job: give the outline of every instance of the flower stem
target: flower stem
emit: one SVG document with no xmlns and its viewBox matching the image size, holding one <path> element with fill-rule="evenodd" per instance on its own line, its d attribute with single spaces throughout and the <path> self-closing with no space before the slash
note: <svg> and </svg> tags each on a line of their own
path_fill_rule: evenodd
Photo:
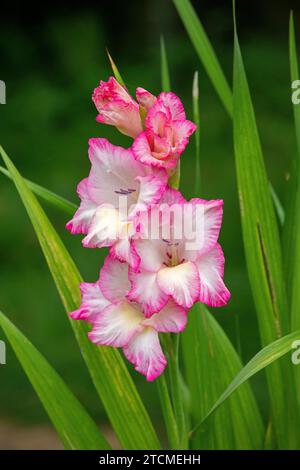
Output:
<svg viewBox="0 0 300 470">
<path fill-rule="evenodd" d="M 169 186 L 173 188 L 178 190 L 179 189 L 180 181 L 180 160 L 178 160 L 177 164 L 174 170 L 170 173 L 168 182 Z"/>
<path fill-rule="evenodd" d="M 170 382 L 173 405 L 176 419 L 179 436 L 179 449 L 183 450 L 188 448 L 188 438 L 184 406 L 183 393 L 180 375 L 179 364 L 179 342 L 180 336 L 177 334 L 170 338 L 168 346 L 169 366 Z"/>
<path fill-rule="evenodd" d="M 175 450 L 179 448 L 179 438 L 177 424 L 174 413 L 169 393 L 166 379 L 164 375 L 158 377 L 156 381 L 158 392 L 167 433 L 169 444 L 171 449 Z"/>
</svg>

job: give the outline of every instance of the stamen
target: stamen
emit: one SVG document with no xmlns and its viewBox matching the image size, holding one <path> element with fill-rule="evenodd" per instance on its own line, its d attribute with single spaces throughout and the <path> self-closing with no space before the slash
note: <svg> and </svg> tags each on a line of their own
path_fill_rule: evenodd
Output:
<svg viewBox="0 0 300 470">
<path fill-rule="evenodd" d="M 121 188 L 118 190 L 113 191 L 117 194 L 124 195 L 128 195 L 134 193 L 132 192 L 136 192 L 136 190 L 131 188 L 125 189 Z"/>
</svg>

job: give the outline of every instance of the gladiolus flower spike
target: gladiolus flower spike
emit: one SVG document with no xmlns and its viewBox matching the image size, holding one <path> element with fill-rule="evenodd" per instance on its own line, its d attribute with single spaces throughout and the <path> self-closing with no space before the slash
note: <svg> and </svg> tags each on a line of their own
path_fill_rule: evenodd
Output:
<svg viewBox="0 0 300 470">
<path fill-rule="evenodd" d="M 187 120 L 182 102 L 173 92 L 161 92 L 157 97 L 139 86 L 136 91 L 136 100 L 111 76 L 107 82 L 102 81 L 94 91 L 92 99 L 98 111 L 97 122 L 115 126 L 119 131 L 133 139 L 131 147 L 127 149 L 113 145 L 104 138 L 92 138 L 89 142 L 89 158 L 92 166 L 89 175 L 78 184 L 77 192 L 81 201 L 78 209 L 66 227 L 72 234 L 84 234 L 83 246 L 91 248 L 109 247 L 109 253 L 100 272 L 99 280 L 94 283 L 82 283 L 80 287 L 82 298 L 80 308 L 69 315 L 75 320 L 84 320 L 93 325 L 88 337 L 94 344 L 122 348 L 126 357 L 148 381 L 154 380 L 164 371 L 167 361 L 160 344 L 159 334 L 170 333 L 180 333 L 186 326 L 189 310 L 195 302 L 199 301 L 213 307 L 225 305 L 231 296 L 224 283 L 224 255 L 218 240 L 223 214 L 223 201 L 196 199 L 186 201 L 181 193 L 168 185 L 168 180 L 196 127 L 191 121 Z"/>
</svg>

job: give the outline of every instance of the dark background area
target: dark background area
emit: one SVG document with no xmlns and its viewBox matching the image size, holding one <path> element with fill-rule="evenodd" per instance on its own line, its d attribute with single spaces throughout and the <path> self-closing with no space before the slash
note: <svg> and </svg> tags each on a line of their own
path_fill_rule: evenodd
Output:
<svg viewBox="0 0 300 470">
<path fill-rule="evenodd" d="M 131 92 L 140 85 L 155 93 L 160 92 L 159 34 L 165 37 L 173 89 L 182 99 L 191 119 L 191 89 L 194 70 L 199 70 L 201 118 L 201 155 L 202 191 L 199 197 L 224 199 L 225 205 L 221 242 L 226 256 L 225 278 L 233 296 L 227 307 L 212 311 L 236 345 L 239 335 L 244 362 L 259 349 L 256 318 L 247 276 L 243 251 L 235 177 L 231 123 L 196 54 L 183 27 L 171 0 L 145 0 L 138 1 L 50 3 L 8 2 L 1 6 L 0 27 L 0 79 L 5 81 L 7 88 L 7 105 L 0 105 L 0 141 L 23 175 L 76 202 L 76 184 L 88 173 L 87 141 L 90 136 L 105 136 L 116 144 L 130 146 L 130 139 L 120 135 L 117 130 L 95 123 L 96 111 L 91 101 L 91 93 L 101 79 L 106 80 L 111 73 L 105 51 L 107 46 Z M 76 394 L 99 421 L 104 422 L 105 418 L 85 368 L 66 317 L 26 213 L 13 186 L 4 176 L 0 176 L 0 308 L 32 341 L 57 369 Z M 290 92 L 288 49 L 288 28 L 289 10 L 294 8 L 296 29 L 300 33 L 300 2 L 262 1 L 237 2 L 237 20 L 242 50 L 256 112 L 268 174 L 283 202 L 286 196 L 286 176 L 291 156 L 295 150 Z M 0 366 L 0 420 L 30 425 L 46 422 L 47 418 L 9 346 L 6 366 Z M 193 1 L 230 83 L 232 71 L 232 10 L 230 1 Z M 91 282 L 96 279 L 104 254 L 98 250 L 83 250 L 79 236 L 71 237 L 65 230 L 66 216 L 46 206 L 47 212 L 77 263 L 85 280 Z M 193 138 L 182 158 L 182 191 L 186 197 L 194 196 L 194 143 Z M 155 386 L 133 373 L 153 416 L 159 418 Z M 260 374 L 253 382 L 261 406 L 265 415 L 266 387 Z"/>
</svg>

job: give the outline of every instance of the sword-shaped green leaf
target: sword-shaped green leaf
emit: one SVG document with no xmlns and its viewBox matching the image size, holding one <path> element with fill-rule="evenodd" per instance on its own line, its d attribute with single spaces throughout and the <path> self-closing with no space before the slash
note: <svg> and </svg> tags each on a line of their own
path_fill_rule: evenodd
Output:
<svg viewBox="0 0 300 470">
<path fill-rule="evenodd" d="M 66 449 L 77 450 L 94 450 L 109 449 L 110 447 L 106 440 L 102 435 L 94 422 L 76 398 L 57 373 L 40 353 L 32 344 L 1 311 L 0 313 L 0 325 L 20 362 L 26 374 L 42 403 L 61 439 Z"/>
<path fill-rule="evenodd" d="M 285 284 L 283 273 L 281 250 L 278 228 L 269 188 L 255 117 L 239 44 L 237 33 L 235 27 L 234 43 L 233 114 L 233 127 L 236 168 L 245 253 L 252 293 L 256 308 L 262 344 L 264 346 L 271 343 L 279 337 L 289 332 L 289 318 L 288 314 Z M 273 423 L 278 442 L 281 448 L 286 448 L 291 445 L 296 435 L 297 429 L 291 429 L 292 420 L 288 418 L 296 413 L 292 374 L 290 364 L 279 361 L 271 365 L 266 372 L 270 397 Z"/>
<path fill-rule="evenodd" d="M 221 395 L 203 418 L 201 423 L 193 430 L 192 434 L 196 434 L 196 431 L 201 429 L 204 423 L 221 405 L 224 406 L 226 402 L 239 387 L 244 384 L 257 373 L 276 361 L 289 352 L 293 355 L 294 342 L 300 340 L 300 329 L 275 341 L 264 348 L 255 355 L 239 372 Z M 298 354 L 295 350 L 297 356 L 298 358 Z M 295 364 L 294 367 L 298 367 Z"/>
<path fill-rule="evenodd" d="M 190 1 L 188 0 L 172 0 L 180 16 L 188 34 L 205 68 L 209 77 L 213 84 L 225 108 L 230 116 L 232 115 L 232 93 L 222 69 L 219 63 L 215 52 L 203 27 Z"/>
<path fill-rule="evenodd" d="M 24 180 L 33 193 L 34 193 L 41 199 L 58 209 L 71 216 L 73 215 L 77 208 L 76 205 L 65 198 L 42 186 L 27 179 Z M 8 170 L 0 165 L 0 172 L 10 179 L 13 180 Z"/>
<path fill-rule="evenodd" d="M 240 360 L 230 341 L 219 324 L 203 304 L 196 304 L 189 313 L 189 323 L 183 335 L 183 344 L 184 360 L 191 400 L 192 427 L 201 422 L 226 387 L 242 367 Z M 196 449 L 259 449 L 263 447 L 264 428 L 250 384 L 246 384 L 223 405 L 205 424 L 201 432 L 197 433 L 192 439 L 192 446 Z"/>
</svg>

